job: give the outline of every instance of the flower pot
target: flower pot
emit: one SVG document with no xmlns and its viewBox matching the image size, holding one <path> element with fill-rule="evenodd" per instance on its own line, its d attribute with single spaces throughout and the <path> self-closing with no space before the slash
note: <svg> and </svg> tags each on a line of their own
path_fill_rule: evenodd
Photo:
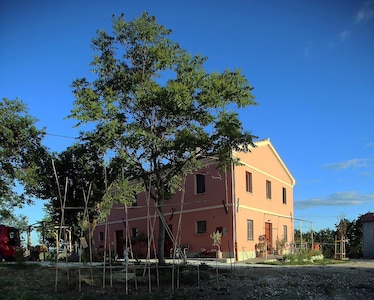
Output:
<svg viewBox="0 0 374 300">
<path fill-rule="evenodd" d="M 217 257 L 218 259 L 222 259 L 223 256 L 222 251 L 217 251 Z"/>
</svg>

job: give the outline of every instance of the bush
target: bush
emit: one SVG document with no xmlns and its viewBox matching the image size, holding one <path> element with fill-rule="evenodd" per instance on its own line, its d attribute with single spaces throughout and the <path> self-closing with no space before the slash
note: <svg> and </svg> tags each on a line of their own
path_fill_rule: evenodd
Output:
<svg viewBox="0 0 374 300">
<path fill-rule="evenodd" d="M 25 262 L 26 260 L 25 256 L 24 255 L 24 250 L 22 249 L 18 249 L 16 252 L 16 256 L 15 258 L 17 263 L 21 264 Z"/>
<path fill-rule="evenodd" d="M 283 256 L 283 261 L 289 262 L 292 263 L 299 263 L 297 264 L 308 262 L 308 263 L 313 261 L 313 257 L 317 257 L 323 254 L 319 251 L 314 249 L 302 249 L 293 254 L 287 254 Z"/>
</svg>

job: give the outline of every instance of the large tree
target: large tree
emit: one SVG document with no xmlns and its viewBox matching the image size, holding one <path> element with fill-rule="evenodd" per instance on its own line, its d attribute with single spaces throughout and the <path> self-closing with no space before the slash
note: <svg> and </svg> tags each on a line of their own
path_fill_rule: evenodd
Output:
<svg viewBox="0 0 374 300">
<path fill-rule="evenodd" d="M 33 202 L 31 198 L 27 196 L 28 188 L 38 185 L 37 173 L 41 162 L 46 156 L 47 150 L 41 143 L 45 131 L 36 127 L 37 120 L 29 114 L 27 107 L 23 102 L 18 99 L 10 100 L 4 97 L 0 102 L 0 219 L 10 219 L 14 216 L 14 207 L 22 207 L 24 204 Z"/>
<path fill-rule="evenodd" d="M 93 123 L 93 129 L 84 133 L 83 138 L 99 146 L 103 153 L 111 153 L 122 165 L 124 174 L 141 182 L 156 204 L 161 218 L 163 214 L 163 204 L 180 184 L 185 174 L 199 168 L 199 157 L 215 154 L 222 164 L 229 164 L 236 161 L 230 154 L 232 150 L 242 150 L 253 144 L 251 134 L 244 130 L 235 109 L 257 104 L 251 92 L 252 88 L 245 77 L 238 70 L 207 73 L 203 67 L 207 58 L 197 55 L 190 55 L 175 42 L 168 38 L 172 31 L 158 24 L 155 18 L 145 13 L 138 18 L 128 22 L 121 16 L 117 18 L 113 17 L 113 32 L 99 31 L 92 41 L 92 45 L 96 53 L 92 62 L 93 72 L 97 77 L 90 81 L 85 78 L 76 79 L 72 85 L 76 99 L 70 117 L 78 120 L 78 124 Z M 158 251 L 159 262 L 164 264 L 164 251 L 165 229 L 160 219 L 159 224 Z"/>
</svg>

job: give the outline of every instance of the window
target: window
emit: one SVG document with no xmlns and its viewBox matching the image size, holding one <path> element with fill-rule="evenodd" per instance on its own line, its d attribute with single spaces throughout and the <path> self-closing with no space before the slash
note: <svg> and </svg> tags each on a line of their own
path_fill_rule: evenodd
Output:
<svg viewBox="0 0 374 300">
<path fill-rule="evenodd" d="M 248 172 L 246 172 L 246 192 L 248 192 L 252 193 L 252 173 Z"/>
<path fill-rule="evenodd" d="M 215 232 L 219 231 L 217 232 L 220 232 L 224 237 L 227 233 L 227 231 L 226 227 L 216 227 L 216 231 Z"/>
<path fill-rule="evenodd" d="M 104 241 L 104 232 L 99 232 L 99 241 Z"/>
<path fill-rule="evenodd" d="M 271 199 L 271 182 L 267 180 L 266 181 L 266 197 L 267 199 Z"/>
<path fill-rule="evenodd" d="M 196 230 L 197 234 L 203 234 L 207 232 L 206 227 L 206 221 L 197 221 L 196 226 L 197 224 L 197 229 L 196 227 L 197 231 Z"/>
<path fill-rule="evenodd" d="M 283 239 L 286 243 L 288 240 L 288 234 L 287 225 L 283 225 Z"/>
<path fill-rule="evenodd" d="M 253 230 L 253 220 L 247 219 L 247 239 L 252 241 L 254 240 L 253 235 L 254 237 Z"/>
<path fill-rule="evenodd" d="M 201 174 L 196 174 L 196 194 L 200 194 L 205 192 L 205 175 Z"/>
<path fill-rule="evenodd" d="M 221 233 L 222 235 L 223 231 L 223 227 L 216 227 L 216 231 L 214 232 L 218 232 L 217 231 Z"/>
<path fill-rule="evenodd" d="M 287 204 L 286 190 L 287 189 L 283 187 L 282 190 L 282 198 L 283 200 L 282 199 L 283 204 Z"/>
<path fill-rule="evenodd" d="M 138 228 L 132 228 L 132 238 L 137 238 L 138 236 Z"/>
</svg>

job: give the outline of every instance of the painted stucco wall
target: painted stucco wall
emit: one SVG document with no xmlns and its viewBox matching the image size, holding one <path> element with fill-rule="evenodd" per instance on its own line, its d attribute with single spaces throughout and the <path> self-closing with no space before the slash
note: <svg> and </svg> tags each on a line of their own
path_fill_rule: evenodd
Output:
<svg viewBox="0 0 374 300">
<path fill-rule="evenodd" d="M 235 167 L 235 181 L 236 185 L 235 194 L 235 198 L 238 203 L 238 207 L 236 216 L 237 224 L 237 245 L 238 255 L 244 259 L 255 256 L 255 252 L 256 244 L 259 244 L 259 235 L 266 235 L 268 249 L 272 250 L 277 248 L 277 240 L 280 241 L 286 238 L 288 242 L 293 242 L 293 214 L 294 210 L 293 189 L 295 181 L 280 158 L 276 151 L 270 143 L 264 142 L 257 147 L 251 149 L 251 152 L 235 154 L 242 160 L 243 166 Z M 246 172 L 252 173 L 252 192 L 246 192 Z M 253 220 L 253 240 L 248 240 L 247 227 L 247 220 Z M 266 181 L 269 181 L 271 186 L 271 199 L 267 198 L 266 193 Z M 286 192 L 285 204 L 283 203 L 283 187 Z M 284 226 L 286 226 L 287 236 L 284 236 Z M 269 229 L 266 232 L 266 222 Z"/>
<path fill-rule="evenodd" d="M 265 234 L 265 223 L 271 224 L 269 247 L 276 248 L 276 239 L 283 239 L 283 225 L 287 226 L 288 241 L 293 241 L 293 187 L 295 182 L 292 176 L 269 141 L 265 140 L 248 153 L 235 153 L 242 160 L 243 166 L 236 166 L 226 174 L 217 170 L 216 161 L 212 160 L 198 172 L 187 176 L 183 207 L 181 207 L 182 194 L 178 193 L 164 205 L 165 222 L 170 226 L 174 237 L 176 238 L 180 214 L 182 216 L 180 235 L 177 242 L 181 245 L 189 245 L 189 256 L 194 256 L 199 254 L 202 248 L 209 249 L 214 249 L 210 235 L 218 229 L 223 230 L 221 249 L 225 257 L 234 257 L 235 253 L 238 260 L 244 260 L 255 256 L 255 246 L 258 242 L 258 237 Z M 155 215 L 154 201 L 150 200 L 149 218 L 147 215 L 147 204 L 146 197 L 144 193 L 137 196 L 137 206 L 127 209 L 127 215 L 123 206 L 115 205 L 108 220 L 111 248 L 121 256 L 123 242 L 126 237 L 126 223 L 128 223 L 127 238 L 131 239 L 133 229 L 137 228 L 138 234 L 154 236 L 157 244 L 158 230 L 158 219 Z M 104 237 L 105 224 L 99 224 L 95 231 L 94 236 L 97 248 L 103 248 L 104 242 L 99 237 Z M 205 174 L 205 193 L 196 194 L 196 174 Z M 252 173 L 253 185 L 252 193 L 246 192 L 246 172 Z M 253 220 L 253 240 L 248 240 L 247 225 L 247 220 Z M 200 220 L 206 222 L 206 233 L 197 234 L 197 224 Z M 266 199 L 266 180 L 271 181 L 272 199 Z M 166 238 L 165 249 L 166 257 L 172 247 L 171 239 Z M 286 188 L 286 197 L 287 203 L 283 204 L 282 188 Z M 146 251 L 138 251 L 139 255 L 146 256 Z M 147 223 L 151 228 L 147 233 Z M 120 238 L 122 230 L 123 240 Z M 153 254 L 153 245 L 150 250 Z M 233 250 L 236 243 L 236 251 Z"/>
<path fill-rule="evenodd" d="M 210 249 L 217 249 L 211 245 L 213 242 L 209 235 L 214 232 L 219 228 L 223 228 L 223 234 L 221 247 L 222 251 L 227 252 L 234 246 L 228 242 L 232 240 L 232 214 L 230 211 L 229 197 L 231 197 L 229 177 L 217 170 L 215 161 L 210 165 L 203 167 L 198 173 L 205 175 L 205 188 L 206 192 L 199 194 L 196 193 L 196 183 L 195 174 L 187 175 L 183 206 L 181 208 L 181 193 L 179 192 L 170 200 L 165 202 L 164 209 L 164 217 L 167 224 L 171 229 L 174 237 L 177 237 L 179 218 L 181 214 L 181 229 L 179 234 L 178 245 L 189 245 L 189 255 L 198 255 L 202 248 Z M 109 216 L 110 238 L 112 245 L 111 249 L 117 249 L 117 244 L 122 242 L 116 240 L 115 231 L 123 230 L 123 237 L 126 237 L 125 225 L 127 220 L 129 229 L 128 234 L 128 239 L 132 237 L 133 228 L 137 228 L 139 234 L 149 236 L 153 230 L 156 243 L 158 235 L 158 218 L 155 214 L 154 200 L 150 200 L 149 219 L 147 216 L 147 204 L 146 195 L 143 193 L 137 196 L 137 206 L 132 207 L 127 209 L 127 218 L 125 208 L 121 205 L 116 205 Z M 105 230 L 104 224 L 99 224 L 95 232 L 96 246 L 101 249 L 104 245 L 104 241 L 99 240 L 100 233 Z M 197 230 L 196 225 L 198 221 L 206 221 L 206 233 L 197 234 Z M 165 248 L 165 256 L 169 253 L 173 245 L 166 241 Z M 147 223 L 149 222 L 151 229 L 147 233 Z"/>
</svg>

